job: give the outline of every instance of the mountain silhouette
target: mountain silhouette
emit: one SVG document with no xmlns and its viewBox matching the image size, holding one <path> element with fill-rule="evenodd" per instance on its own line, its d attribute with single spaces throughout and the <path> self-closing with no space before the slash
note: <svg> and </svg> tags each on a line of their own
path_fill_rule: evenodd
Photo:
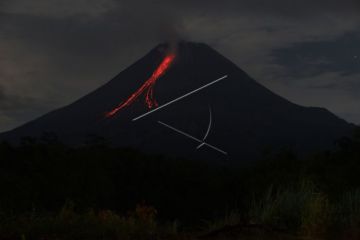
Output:
<svg viewBox="0 0 360 240">
<path fill-rule="evenodd" d="M 51 112 L 11 131 L 1 134 L 0 138 L 14 142 L 25 136 L 39 137 L 45 132 L 55 133 L 65 143 L 76 146 L 84 143 L 90 135 L 103 136 L 116 146 L 135 148 L 147 152 L 183 157 L 221 159 L 229 159 L 235 161 L 244 161 L 260 154 L 263 149 L 268 148 L 278 149 L 288 145 L 300 153 L 329 148 L 335 140 L 350 133 L 353 126 L 323 108 L 299 106 L 275 94 L 254 80 L 232 62 L 205 44 L 188 42 L 180 42 L 174 52 L 168 44 L 160 44 L 139 60 L 101 87 L 71 104 Z M 165 72 L 149 85 L 144 84 L 170 53 L 175 55 L 173 61 Z M 143 84 L 146 89 L 129 103 L 111 116 L 107 114 L 130 98 Z M 150 109 L 146 101 L 147 94 L 152 104 L 159 104 Z M 152 110 L 151 114 L 136 118 Z"/>
</svg>

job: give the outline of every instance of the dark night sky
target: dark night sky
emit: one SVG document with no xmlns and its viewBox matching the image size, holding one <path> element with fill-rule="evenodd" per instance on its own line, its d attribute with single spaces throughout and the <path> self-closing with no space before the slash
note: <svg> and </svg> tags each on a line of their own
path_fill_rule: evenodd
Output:
<svg viewBox="0 0 360 240">
<path fill-rule="evenodd" d="M 210 0 L 184 1 L 160 0 L 134 0 L 130 1 L 108 0 L 0 0 L 0 131 L 8 130 L 58 107 L 68 104 L 103 84 L 160 42 L 167 40 L 182 39 L 207 43 L 229 58 L 263 85 L 294 102 L 304 105 L 325 107 L 349 121 L 360 124 L 360 0 L 354 0 L 226 0 L 220 1 Z"/>
</svg>

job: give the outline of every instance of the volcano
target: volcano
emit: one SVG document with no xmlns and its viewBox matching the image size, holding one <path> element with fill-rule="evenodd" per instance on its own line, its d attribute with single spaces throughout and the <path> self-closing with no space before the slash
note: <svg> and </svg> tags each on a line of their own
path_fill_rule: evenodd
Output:
<svg viewBox="0 0 360 240">
<path fill-rule="evenodd" d="M 181 157 L 223 159 L 238 161 L 254 158 L 265 148 L 277 149 L 288 146 L 299 152 L 304 153 L 331 147 L 335 140 L 350 133 L 353 126 L 323 108 L 299 106 L 277 95 L 258 83 L 233 63 L 206 44 L 187 42 L 180 42 L 176 51 L 172 51 L 168 44 L 160 44 L 139 60 L 119 74 L 106 84 L 84 97 L 69 105 L 45 115 L 13 130 L 0 135 L 1 139 L 17 142 L 23 136 L 39 137 L 45 132 L 55 133 L 61 141 L 76 146 L 83 144 L 90 135 L 102 136 L 115 146 L 130 147 L 147 152 Z"/>
</svg>

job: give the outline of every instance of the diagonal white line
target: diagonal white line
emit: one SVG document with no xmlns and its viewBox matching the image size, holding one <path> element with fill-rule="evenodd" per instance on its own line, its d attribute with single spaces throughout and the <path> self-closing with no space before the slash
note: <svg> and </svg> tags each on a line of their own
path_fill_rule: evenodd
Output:
<svg viewBox="0 0 360 240">
<path fill-rule="evenodd" d="M 200 143 L 204 143 L 202 141 L 197 138 L 194 137 L 189 134 L 186 133 L 171 126 L 167 124 L 160 121 L 158 121 L 158 123 L 170 129 L 183 135 Z"/>
<path fill-rule="evenodd" d="M 226 75 L 209 83 L 188 93 L 177 98 L 156 108 L 141 115 L 133 119 L 132 121 L 135 121 L 140 119 L 148 115 L 165 107 L 186 97 L 187 97 L 199 91 L 216 83 L 228 77 L 228 75 Z"/>
<path fill-rule="evenodd" d="M 228 155 L 228 153 L 216 147 L 205 142 L 204 141 L 204 145 L 205 145 L 221 153 L 225 155 Z"/>
<path fill-rule="evenodd" d="M 189 138 L 209 147 L 225 155 L 228 153 L 218 148 L 199 139 L 193 136 L 178 129 L 160 121 L 158 121 L 158 123 L 176 132 Z"/>
</svg>

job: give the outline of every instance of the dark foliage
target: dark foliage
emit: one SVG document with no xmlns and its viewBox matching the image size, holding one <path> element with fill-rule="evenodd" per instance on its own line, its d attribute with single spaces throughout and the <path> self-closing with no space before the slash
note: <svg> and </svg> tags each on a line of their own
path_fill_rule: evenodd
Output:
<svg viewBox="0 0 360 240">
<path fill-rule="evenodd" d="M 323 152 L 306 159 L 300 159 L 288 149 L 275 153 L 265 155 L 262 160 L 251 166 L 235 167 L 225 164 L 207 163 L 194 160 L 174 159 L 153 155 L 147 155 L 131 149 L 109 148 L 105 140 L 94 136 L 83 147 L 73 148 L 61 144 L 53 134 L 46 134 L 39 140 L 28 138 L 23 139 L 22 144 L 15 147 L 5 143 L 0 144 L 0 208 L 3 213 L 20 214 L 34 210 L 48 212 L 57 211 L 68 201 L 72 201 L 79 211 L 90 209 L 109 209 L 123 214 L 143 202 L 158 209 L 160 219 L 171 220 L 177 219 L 186 224 L 198 223 L 205 219 L 217 217 L 234 208 L 240 211 L 249 207 L 250 201 L 265 192 L 269 187 L 282 188 L 294 186 L 304 179 L 314 182 L 318 189 L 335 199 L 345 192 L 360 188 L 360 135 L 358 129 L 353 138 L 338 140 L 335 151 Z"/>
</svg>

